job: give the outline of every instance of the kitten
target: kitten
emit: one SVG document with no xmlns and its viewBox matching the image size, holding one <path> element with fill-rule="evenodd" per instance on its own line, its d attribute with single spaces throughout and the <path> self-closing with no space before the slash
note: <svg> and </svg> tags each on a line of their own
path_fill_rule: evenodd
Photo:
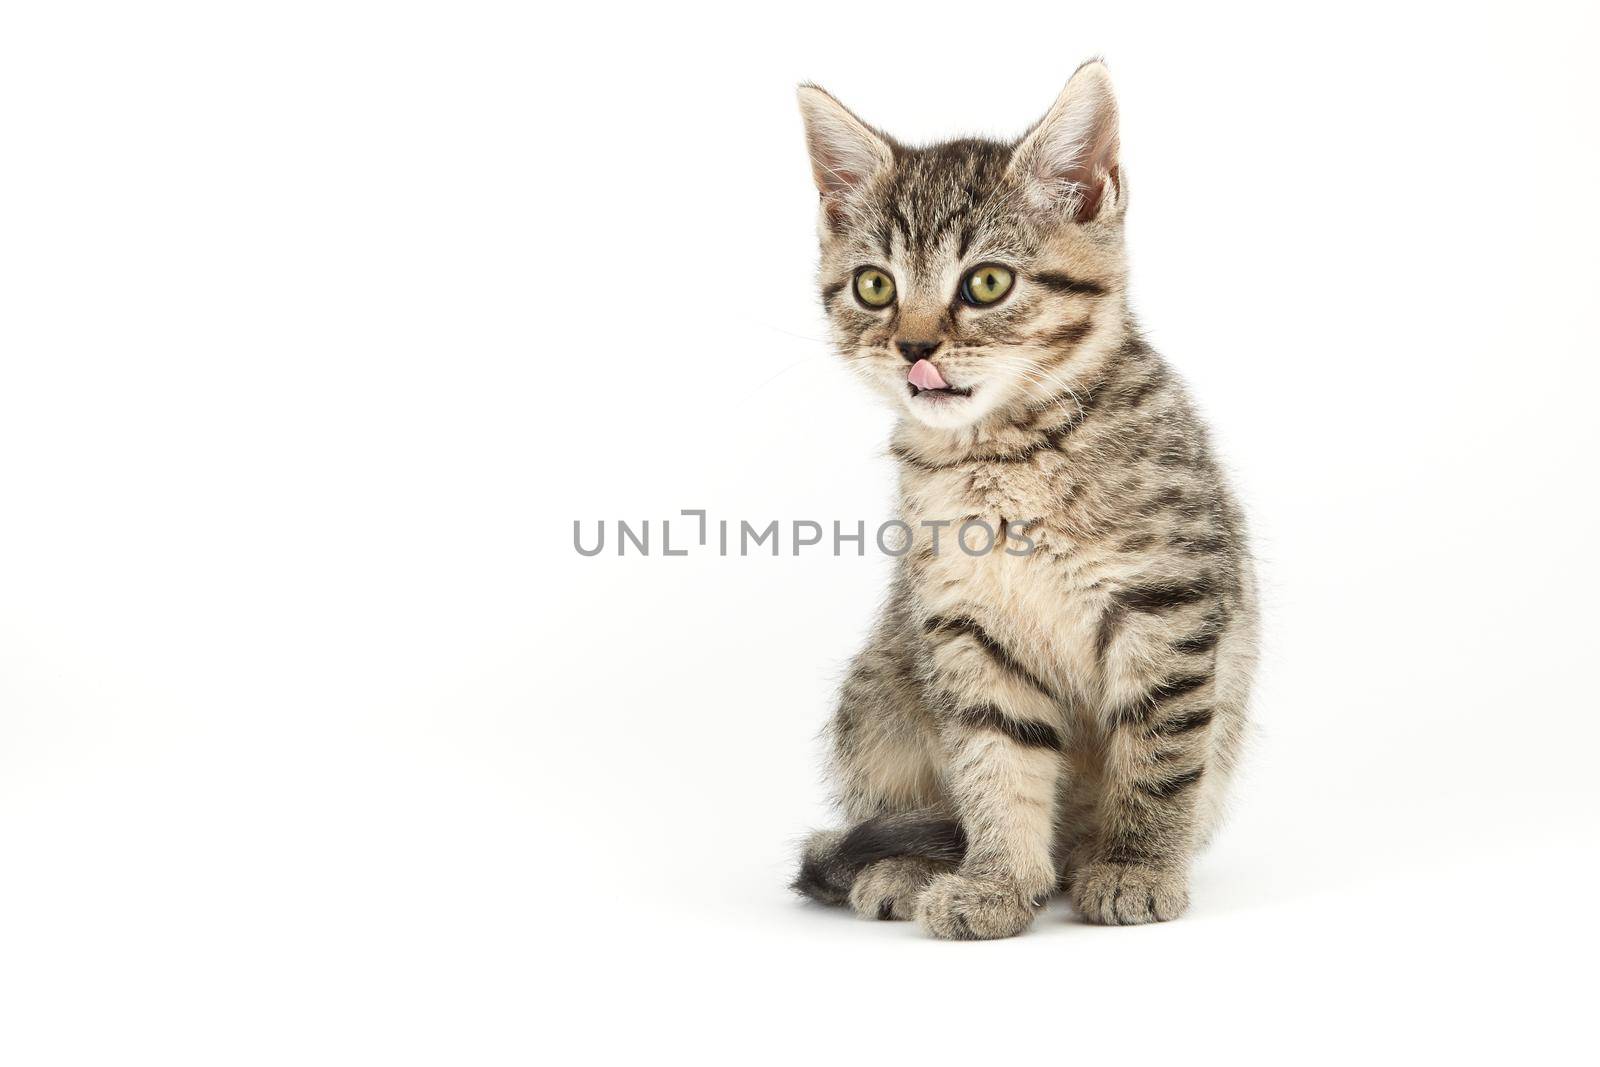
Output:
<svg viewBox="0 0 1600 1067">
<path fill-rule="evenodd" d="M 1119 925 L 1171 920 L 1187 908 L 1190 859 L 1214 826 L 1244 735 L 1257 620 L 1253 574 L 1240 514 L 1181 384 L 1140 336 L 1127 305 L 1123 224 L 1128 195 L 1118 161 L 1117 107 L 1105 66 L 1095 60 L 1078 69 L 1045 117 L 1015 144 L 973 139 L 911 149 L 870 128 L 820 88 L 803 85 L 799 96 L 820 204 L 821 294 L 840 355 L 899 412 L 891 449 L 900 466 L 900 517 L 915 530 L 871 639 L 852 664 L 829 732 L 839 801 L 848 826 L 809 838 L 795 889 L 876 919 L 916 919 L 935 937 L 977 940 L 1017 935 L 1058 888 L 1086 920 Z M 1001 533 L 987 554 L 957 550 L 953 534 L 970 519 Z"/>
</svg>

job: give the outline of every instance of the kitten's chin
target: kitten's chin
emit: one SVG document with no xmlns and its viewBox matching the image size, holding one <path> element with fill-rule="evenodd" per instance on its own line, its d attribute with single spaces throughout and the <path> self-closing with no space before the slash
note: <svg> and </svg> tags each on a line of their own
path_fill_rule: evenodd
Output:
<svg viewBox="0 0 1600 1067">
<path fill-rule="evenodd" d="M 983 418 L 993 407 L 994 389 L 989 387 L 974 387 L 957 391 L 947 390 L 920 390 L 908 389 L 900 394 L 906 411 L 913 420 L 931 428 L 951 430 L 963 428 Z"/>
</svg>

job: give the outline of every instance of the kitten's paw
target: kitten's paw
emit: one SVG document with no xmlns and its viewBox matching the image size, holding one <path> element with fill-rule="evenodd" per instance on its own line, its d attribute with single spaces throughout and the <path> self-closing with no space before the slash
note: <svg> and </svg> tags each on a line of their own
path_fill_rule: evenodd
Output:
<svg viewBox="0 0 1600 1067">
<path fill-rule="evenodd" d="M 913 918 L 916 899 L 935 876 L 949 867 L 925 859 L 910 857 L 897 857 L 878 861 L 866 867 L 856 877 L 850 891 L 850 905 L 863 918 L 887 920 L 908 920 Z"/>
<path fill-rule="evenodd" d="M 1013 883 L 976 877 L 958 873 L 948 873 L 935 877 L 918 897 L 915 908 L 916 916 L 928 933 L 941 939 L 974 940 L 1005 938 L 1021 933 L 1030 925 L 1035 912 L 1031 904 Z"/>
<path fill-rule="evenodd" d="M 1075 910 L 1087 921 L 1111 925 L 1135 925 L 1176 919 L 1188 906 L 1187 872 L 1140 865 L 1124 865 L 1102 862 L 1092 862 L 1073 871 L 1069 877 L 1068 896 Z"/>
</svg>

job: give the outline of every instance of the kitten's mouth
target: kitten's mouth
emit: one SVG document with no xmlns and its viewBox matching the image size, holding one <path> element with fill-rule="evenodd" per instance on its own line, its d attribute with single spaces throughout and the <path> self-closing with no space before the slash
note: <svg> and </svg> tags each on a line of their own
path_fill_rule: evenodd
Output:
<svg viewBox="0 0 1600 1067">
<path fill-rule="evenodd" d="M 946 387 L 937 389 L 923 389 L 907 383 L 911 396 L 936 401 L 948 398 L 963 398 L 971 396 L 973 390 L 969 388 Z"/>
<path fill-rule="evenodd" d="M 908 388 L 912 397 L 921 397 L 933 401 L 971 396 L 972 389 L 951 386 L 944 379 L 936 367 L 928 359 L 920 359 L 912 366 L 908 374 Z"/>
</svg>

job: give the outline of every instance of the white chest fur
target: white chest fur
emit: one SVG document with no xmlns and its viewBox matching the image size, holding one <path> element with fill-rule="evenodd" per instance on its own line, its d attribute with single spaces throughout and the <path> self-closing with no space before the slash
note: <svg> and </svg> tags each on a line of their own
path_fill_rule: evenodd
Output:
<svg viewBox="0 0 1600 1067">
<path fill-rule="evenodd" d="M 1072 497 L 1072 485 L 1032 466 L 967 465 L 933 471 L 908 471 L 903 479 L 903 519 L 913 530 L 913 545 L 909 555 L 912 593 L 924 616 L 966 616 L 975 620 L 1033 670 L 1066 693 L 1086 693 L 1095 687 L 1097 629 L 1115 577 L 1127 564 L 1109 544 L 1076 530 L 1061 504 Z"/>
</svg>

